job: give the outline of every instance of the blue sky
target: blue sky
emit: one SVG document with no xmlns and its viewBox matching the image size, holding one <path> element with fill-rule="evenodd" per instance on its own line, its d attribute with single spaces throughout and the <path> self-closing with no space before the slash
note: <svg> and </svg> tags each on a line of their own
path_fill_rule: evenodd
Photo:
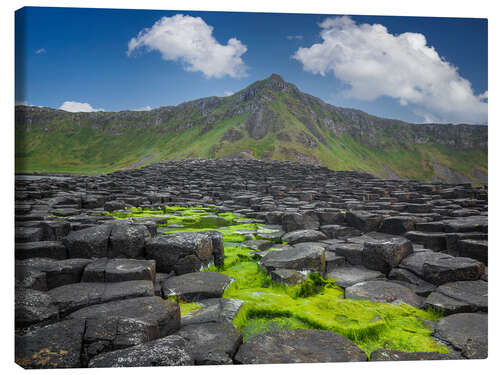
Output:
<svg viewBox="0 0 500 375">
<path fill-rule="evenodd" d="M 16 102 L 75 111 L 141 109 L 172 105 L 206 96 L 223 96 L 241 89 L 276 72 L 303 91 L 334 105 L 361 109 L 371 114 L 413 122 L 487 123 L 487 23 L 486 19 L 359 16 L 288 14 L 57 8 L 24 8 L 16 13 Z"/>
</svg>

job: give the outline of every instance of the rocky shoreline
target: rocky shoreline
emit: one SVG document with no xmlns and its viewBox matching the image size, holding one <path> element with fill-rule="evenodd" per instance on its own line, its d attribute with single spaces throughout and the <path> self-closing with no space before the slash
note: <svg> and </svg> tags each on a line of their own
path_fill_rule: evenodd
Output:
<svg viewBox="0 0 500 375">
<path fill-rule="evenodd" d="M 139 169 L 96 176 L 76 176 L 66 179 L 16 180 L 16 363 L 26 368 L 102 367 L 403 360 L 487 358 L 488 276 L 488 187 L 380 179 L 360 172 L 335 172 L 323 167 L 276 161 L 194 159 L 155 164 Z M 314 318 L 281 307 L 278 315 L 270 316 L 270 310 L 292 295 L 298 306 L 309 298 L 318 305 L 345 301 L 353 306 L 375 306 L 378 310 L 366 322 L 338 314 L 334 322 L 328 317 Z M 384 309 L 402 309 L 416 327 L 414 333 L 404 333 L 430 341 L 434 347 L 414 352 L 395 340 L 384 347 L 378 344 L 376 336 L 390 333 L 396 311 L 385 317 Z M 244 290 L 244 274 L 264 280 L 258 289 Z M 269 312 L 255 311 L 262 295 Z M 267 289 L 280 297 L 264 299 Z M 274 329 L 275 318 L 287 323 Z M 258 323 L 259 330 L 250 331 L 250 325 Z"/>
</svg>

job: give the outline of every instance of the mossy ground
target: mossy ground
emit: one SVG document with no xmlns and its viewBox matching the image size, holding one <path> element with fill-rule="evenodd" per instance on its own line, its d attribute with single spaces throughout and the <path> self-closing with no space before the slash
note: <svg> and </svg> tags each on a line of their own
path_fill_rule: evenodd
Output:
<svg viewBox="0 0 500 375">
<path fill-rule="evenodd" d="M 257 236 L 248 234 L 266 230 L 264 225 L 253 223 L 235 223 L 238 217 L 232 214 L 221 214 L 210 208 L 194 207 L 167 207 L 163 210 L 154 211 L 142 210 L 131 210 L 128 217 L 164 216 L 168 218 L 167 233 L 207 230 L 213 230 L 213 227 L 199 227 L 200 217 L 217 214 L 229 221 L 230 225 L 214 228 L 222 233 L 225 243 L 225 257 L 224 266 L 219 268 L 212 266 L 204 270 L 224 273 L 236 280 L 224 292 L 223 298 L 242 299 L 245 303 L 233 322 L 241 331 L 245 342 L 250 337 L 264 332 L 287 329 L 320 329 L 333 331 L 349 338 L 369 355 L 374 350 L 384 348 L 411 352 L 448 351 L 444 346 L 438 344 L 431 336 L 432 330 L 428 328 L 425 321 L 436 321 L 441 315 L 433 310 L 424 311 L 404 304 L 397 305 L 360 300 L 345 299 L 343 291 L 330 279 L 326 280 L 317 274 L 309 274 L 307 279 L 297 286 L 288 286 L 274 282 L 253 258 L 253 250 L 239 244 L 245 240 Z M 195 303 L 180 303 L 182 315 L 200 308 Z M 173 220 L 179 227 L 169 228 Z"/>
</svg>

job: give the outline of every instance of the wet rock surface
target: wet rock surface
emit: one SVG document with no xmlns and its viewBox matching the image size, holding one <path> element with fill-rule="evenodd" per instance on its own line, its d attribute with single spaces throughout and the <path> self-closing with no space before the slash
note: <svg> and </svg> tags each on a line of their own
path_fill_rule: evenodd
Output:
<svg viewBox="0 0 500 375">
<path fill-rule="evenodd" d="M 233 279 L 218 272 L 198 272 L 209 266 L 223 267 L 226 246 L 243 245 L 253 250 L 261 271 L 277 284 L 296 285 L 306 279 L 306 273 L 316 272 L 345 289 L 345 297 L 432 307 L 445 314 L 435 325 L 434 336 L 449 346 L 454 354 L 408 353 L 383 348 L 372 353 L 371 360 L 407 360 L 487 357 L 487 335 L 488 187 L 473 187 L 469 184 L 424 183 L 419 181 L 380 179 L 360 172 L 335 172 L 321 167 L 288 162 L 248 160 L 209 160 L 197 159 L 168 162 L 99 176 L 78 176 L 61 179 L 16 179 L 16 363 L 27 368 L 137 366 L 207 364 L 366 361 L 366 354 L 345 337 L 329 331 L 285 329 L 250 337 L 244 344 L 232 322 L 244 305 L 239 299 L 221 298 Z M 169 216 L 164 207 L 192 207 L 192 217 Z M 181 317 L 179 303 L 192 301 L 200 306 Z M 210 207 L 213 211 L 196 216 L 197 207 Z M 142 210 L 159 210 L 163 215 L 141 215 Z M 229 223 L 242 224 L 237 231 L 227 232 Z M 259 223 L 263 228 L 244 227 L 246 223 Z M 200 231 L 182 231 L 184 225 Z M 215 344 L 205 340 L 213 334 Z M 206 344 L 216 349 L 204 351 Z"/>
<path fill-rule="evenodd" d="M 299 363 L 343 362 L 354 361 L 367 361 L 366 354 L 345 337 L 329 331 L 314 330 L 302 331 L 293 331 L 275 332 L 254 337 L 245 343 L 241 345 L 235 357 L 235 362 L 245 364 Z"/>
</svg>

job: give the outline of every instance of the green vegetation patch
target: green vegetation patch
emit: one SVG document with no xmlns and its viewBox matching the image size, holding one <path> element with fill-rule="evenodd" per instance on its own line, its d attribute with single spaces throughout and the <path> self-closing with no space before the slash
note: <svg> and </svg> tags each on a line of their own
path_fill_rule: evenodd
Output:
<svg viewBox="0 0 500 375">
<path fill-rule="evenodd" d="M 325 279 L 316 273 L 310 273 L 302 283 L 292 286 L 274 282 L 266 271 L 262 269 L 254 259 L 253 250 L 239 244 L 247 239 L 257 237 L 252 234 L 272 230 L 259 223 L 235 223 L 235 215 L 217 212 L 214 208 L 192 207 L 165 207 L 163 211 L 147 210 L 130 210 L 129 217 L 149 215 L 166 215 L 170 226 L 174 217 L 184 227 L 168 229 L 167 233 L 207 230 L 217 230 L 223 234 L 225 245 L 225 258 L 223 267 L 210 266 L 204 270 L 226 274 L 235 280 L 225 291 L 223 297 L 243 300 L 245 303 L 233 322 L 242 332 L 244 341 L 255 335 L 271 331 L 297 329 L 321 329 L 338 333 L 350 339 L 368 354 L 377 349 L 384 348 L 410 352 L 449 351 L 446 347 L 440 345 L 431 337 L 432 331 L 427 325 L 425 321 L 436 321 L 442 315 L 431 309 L 424 311 L 405 304 L 396 305 L 385 303 L 376 303 L 366 300 L 345 299 L 343 290 L 331 279 Z M 218 227 L 215 221 L 212 226 L 198 227 L 201 218 L 207 215 L 220 217 L 230 222 L 228 226 Z M 188 314 L 200 308 L 199 304 L 179 301 L 182 315 Z"/>
</svg>

